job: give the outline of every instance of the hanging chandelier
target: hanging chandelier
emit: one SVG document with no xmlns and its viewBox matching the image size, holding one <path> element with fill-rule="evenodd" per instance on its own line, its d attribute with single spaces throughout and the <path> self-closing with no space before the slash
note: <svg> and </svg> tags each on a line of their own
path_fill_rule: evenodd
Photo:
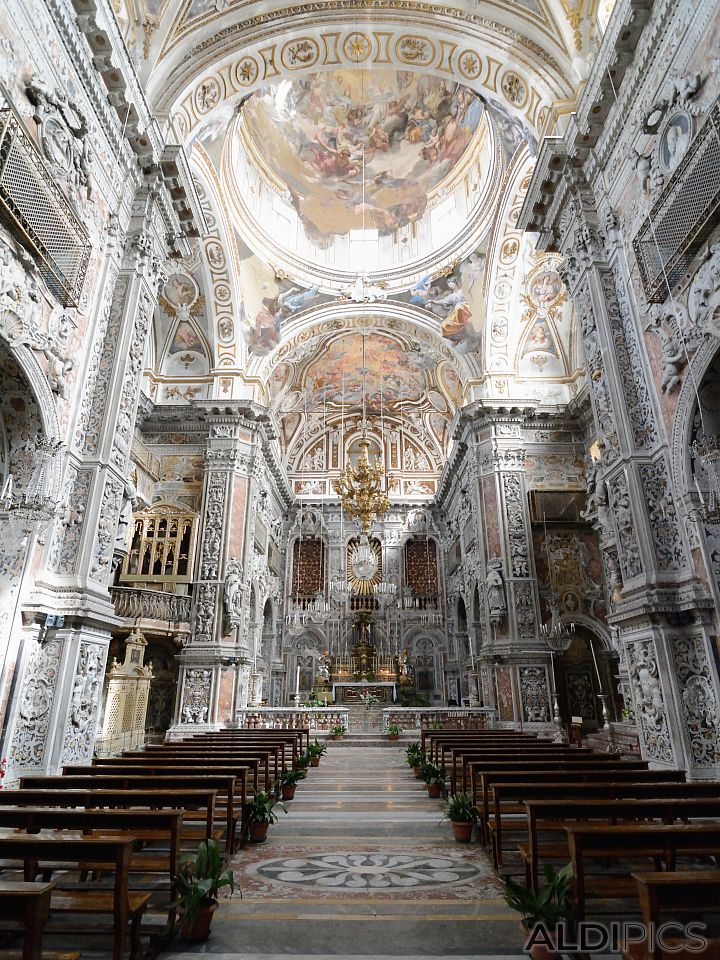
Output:
<svg viewBox="0 0 720 960">
<path fill-rule="evenodd" d="M 341 570 L 339 575 L 331 580 L 330 585 L 329 593 L 331 601 L 338 606 L 343 606 L 347 601 L 350 595 L 350 587 L 344 570 Z"/>
<path fill-rule="evenodd" d="M 375 461 L 372 465 L 369 459 L 370 442 L 364 436 L 359 442 L 360 452 L 356 468 L 349 462 L 338 479 L 333 481 L 333 488 L 340 498 L 343 509 L 352 517 L 360 522 L 366 541 L 372 522 L 386 514 L 390 507 L 389 499 L 384 489 L 384 478 L 382 465 L 376 456 Z"/>
<path fill-rule="evenodd" d="M 711 525 L 720 525 L 720 448 L 717 437 L 710 437 L 702 436 L 691 445 L 691 452 L 702 464 L 708 483 L 707 495 L 703 495 L 696 476 L 695 482 L 700 501 L 698 511 L 702 520 Z"/>
<path fill-rule="evenodd" d="M 381 609 L 387 609 L 395 605 L 397 598 L 397 591 L 398 589 L 396 584 L 386 580 L 382 580 L 374 585 L 373 592 L 378 602 Z"/>
<path fill-rule="evenodd" d="M 540 626 L 540 634 L 546 641 L 553 652 L 562 653 L 566 651 L 571 644 L 575 634 L 575 622 L 566 623 L 561 619 L 560 606 L 557 598 L 553 597 L 550 602 L 551 616 L 550 624 L 545 623 Z"/>
</svg>

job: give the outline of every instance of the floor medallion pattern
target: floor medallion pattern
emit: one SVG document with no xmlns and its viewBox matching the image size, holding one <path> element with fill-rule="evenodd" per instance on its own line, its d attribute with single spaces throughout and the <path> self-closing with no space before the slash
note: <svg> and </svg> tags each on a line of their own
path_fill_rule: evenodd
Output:
<svg viewBox="0 0 720 960">
<path fill-rule="evenodd" d="M 483 875 L 482 871 L 472 864 L 460 859 L 427 855 L 356 852 L 334 852 L 328 854 L 303 857 L 287 857 L 262 862 L 255 867 L 257 874 L 272 882 L 300 884 L 310 888 L 351 890 L 398 889 L 417 889 L 469 883 Z"/>
</svg>

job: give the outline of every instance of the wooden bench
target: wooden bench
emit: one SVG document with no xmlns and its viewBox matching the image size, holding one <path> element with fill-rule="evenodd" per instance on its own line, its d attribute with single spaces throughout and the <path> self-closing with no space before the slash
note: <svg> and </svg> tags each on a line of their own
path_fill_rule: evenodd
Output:
<svg viewBox="0 0 720 960">
<path fill-rule="evenodd" d="M 175 880 L 178 870 L 183 817 L 182 810 L 116 810 L 98 809 L 88 810 L 61 808 L 1 807 L 0 812 L 0 828 L 20 830 L 32 834 L 42 831 L 74 831 L 86 835 L 131 832 L 138 842 L 129 869 L 136 872 L 149 873 L 164 873 L 167 877 L 168 904 L 175 900 Z M 167 852 L 154 850 L 148 855 L 143 845 L 167 843 Z M 172 930 L 176 913 L 175 908 L 169 906 L 165 929 Z M 95 869 L 92 863 L 87 869 Z"/>
<path fill-rule="evenodd" d="M 575 919 L 584 920 L 589 894 L 602 899 L 627 897 L 637 895 L 637 887 L 630 870 L 624 874 L 611 874 L 606 869 L 601 873 L 588 873 L 588 861 L 614 859 L 625 861 L 641 858 L 652 858 L 658 870 L 662 864 L 669 871 L 675 870 L 678 855 L 684 853 L 708 856 L 720 856 L 720 824 L 706 824 L 652 825 L 635 823 L 611 826 L 601 825 L 573 825 L 565 827 L 574 875 L 573 884 L 573 897 L 575 905 Z"/>
<path fill-rule="evenodd" d="M 506 763 L 515 763 L 521 769 L 530 764 L 564 762 L 595 765 L 622 762 L 616 755 L 606 754 L 597 754 L 582 748 L 563 746 L 540 747 L 534 744 L 519 749 L 513 748 L 499 750 L 495 749 L 484 751 L 452 752 L 453 762 L 451 768 L 451 776 L 452 792 L 455 793 L 457 780 L 453 775 L 458 765 L 461 771 L 460 784 L 461 792 L 468 792 L 471 784 L 471 768 L 480 769 L 482 765 L 489 766 Z"/>
<path fill-rule="evenodd" d="M 0 959 L 8 960 L 12 957 L 22 960 L 61 960 L 77 960 L 81 954 L 77 951 L 51 952 L 43 952 L 42 945 L 43 931 L 49 917 L 52 883 L 44 883 L 0 880 L 0 922 L 4 926 L 9 922 L 21 925 L 23 930 L 23 945 L 21 951 L 4 949 L 0 951 Z"/>
<path fill-rule="evenodd" d="M 525 823 L 528 841 L 518 846 L 526 868 L 526 880 L 533 889 L 538 889 L 539 869 L 539 860 L 543 858 L 568 860 L 568 849 L 564 829 L 570 821 L 600 821 L 610 825 L 623 821 L 655 821 L 666 824 L 696 820 L 718 820 L 720 826 L 720 785 L 716 785 L 717 796 L 713 798 L 652 798 L 644 799 L 616 797 L 612 799 L 582 798 L 571 799 L 567 797 L 555 800 L 546 799 L 525 801 L 527 815 Z M 540 844 L 540 831 L 563 834 L 561 840 L 549 844 Z M 499 857 L 502 864 L 501 850 Z"/>
<path fill-rule="evenodd" d="M 51 776 L 37 775 L 21 777 L 20 784 L 21 789 L 77 790 L 86 791 L 102 790 L 109 791 L 123 790 L 183 790 L 204 788 L 216 791 L 218 800 L 217 809 L 222 801 L 225 805 L 225 846 L 228 853 L 234 850 L 237 821 L 241 819 L 247 803 L 246 783 L 244 778 L 219 774 L 196 774 L 192 772 L 177 776 L 140 774 L 112 775 L 102 774 L 101 768 L 88 768 L 96 770 L 96 774 Z"/>
<path fill-rule="evenodd" d="M 571 804 L 580 799 L 603 801 L 615 798 L 657 799 L 709 798 L 716 799 L 720 794 L 720 785 L 708 781 L 678 782 L 639 782 L 634 778 L 613 782 L 580 783 L 548 781 L 532 782 L 491 782 L 490 787 L 491 806 L 487 826 L 488 837 L 494 853 L 496 848 L 502 850 L 507 833 L 518 834 L 525 840 L 528 825 L 526 801 L 545 800 L 558 802 L 566 799 Z"/>
<path fill-rule="evenodd" d="M 197 840 L 220 839 L 224 834 L 225 819 L 223 815 L 222 830 L 215 828 L 217 790 L 57 790 L 9 789 L 0 791 L 0 810 L 5 806 L 98 809 L 127 809 L 131 808 L 159 810 L 163 809 L 180 810 L 184 812 L 181 848 L 185 840 Z M 202 825 L 199 831 L 190 827 L 189 823 Z"/>
<path fill-rule="evenodd" d="M 700 912 L 717 916 L 720 899 L 720 870 L 695 870 L 669 873 L 662 872 L 638 873 L 632 874 L 636 882 L 644 930 L 657 932 L 663 921 L 663 915 L 675 923 L 683 912 L 689 912 L 695 915 Z M 698 951 L 699 945 L 676 937 L 662 939 L 670 949 L 663 949 L 654 936 L 622 945 L 622 952 L 625 960 L 698 960 L 718 960 L 720 956 L 720 938 L 708 939 L 705 950 Z"/>
<path fill-rule="evenodd" d="M 245 794 L 247 800 L 248 781 L 251 777 L 253 791 L 257 792 L 259 788 L 258 777 L 259 762 L 246 761 L 242 764 L 229 763 L 215 764 L 210 759 L 205 766 L 202 761 L 182 761 L 177 763 L 149 762 L 128 762 L 110 765 L 69 765 L 63 768 L 63 775 L 84 775 L 91 776 L 96 775 L 131 776 L 135 774 L 144 775 L 172 776 L 177 777 L 186 774 L 192 776 L 209 772 L 244 779 L 246 784 Z"/>
<path fill-rule="evenodd" d="M 7 861 L 22 863 L 26 881 L 32 881 L 39 872 L 71 867 L 81 870 L 87 863 L 102 864 L 114 870 L 114 885 L 112 890 L 106 891 L 78 884 L 61 889 L 56 884 L 51 891 L 50 913 L 76 914 L 80 913 L 107 914 L 113 916 L 113 960 L 123 960 L 128 925 L 130 925 L 130 960 L 140 960 L 143 952 L 139 925 L 152 894 L 130 891 L 128 881 L 129 869 L 136 841 L 134 837 L 40 837 L 23 834 L 15 836 L 0 836 L 0 858 Z M 63 874 L 63 887 L 67 881 L 67 875 Z"/>
<path fill-rule="evenodd" d="M 553 774 L 547 771 L 523 772 L 503 770 L 490 770 L 478 774 L 479 783 L 473 778 L 472 798 L 477 807 L 481 840 L 487 845 L 490 841 L 490 811 L 493 801 L 492 794 L 495 783 L 502 783 L 505 787 L 543 785 L 550 782 L 554 786 L 569 784 L 582 785 L 594 785 L 615 786 L 619 784 L 676 783 L 684 783 L 685 775 L 683 771 L 637 770 L 627 772 L 612 768 L 591 771 L 578 769 L 558 771 Z M 525 810 L 522 804 L 524 797 L 519 797 L 514 807 L 510 805 L 503 808 L 503 814 L 517 813 L 525 817 Z M 477 798 L 479 794 L 480 800 L 479 804 Z"/>
</svg>

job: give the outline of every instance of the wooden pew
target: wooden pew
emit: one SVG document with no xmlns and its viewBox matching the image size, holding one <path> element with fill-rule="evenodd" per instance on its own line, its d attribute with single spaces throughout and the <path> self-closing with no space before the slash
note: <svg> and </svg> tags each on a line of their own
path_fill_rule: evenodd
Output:
<svg viewBox="0 0 720 960">
<path fill-rule="evenodd" d="M 509 731 L 504 734 L 496 731 L 479 731 L 451 732 L 421 731 L 421 748 L 425 750 L 431 762 L 437 762 L 439 758 L 439 751 L 443 744 L 452 744 L 458 747 L 475 743 L 479 746 L 492 745 L 499 746 L 515 744 L 519 745 L 542 742 L 536 737 L 531 735 L 521 734 Z"/>
<path fill-rule="evenodd" d="M 51 869 L 71 867 L 80 870 L 87 863 L 101 864 L 115 871 L 113 890 L 94 889 L 78 885 L 61 890 L 56 885 L 51 891 L 50 914 L 110 914 L 113 918 L 113 960 L 123 960 L 128 924 L 130 928 L 130 959 L 135 960 L 142 956 L 140 929 L 142 917 L 152 894 L 130 891 L 128 881 L 129 869 L 136 838 L 130 836 L 73 838 L 69 837 L 44 837 L 19 834 L 15 836 L 0 836 L 0 859 L 23 864 L 26 881 L 32 881 L 38 873 Z M 63 874 L 63 884 L 67 883 L 67 874 Z"/>
<path fill-rule="evenodd" d="M 687 853 L 709 856 L 720 856 L 720 824 L 694 824 L 654 825 L 633 823 L 614 825 L 573 825 L 565 827 L 574 874 L 573 887 L 576 920 L 585 920 L 587 902 L 589 895 L 607 899 L 632 896 L 638 892 L 630 871 L 625 874 L 588 873 L 588 861 L 611 858 L 625 860 L 647 857 L 664 866 L 666 870 L 675 871 L 678 854 Z"/>
<path fill-rule="evenodd" d="M 171 809 L 184 811 L 182 838 L 196 840 L 217 839 L 224 834 L 225 820 L 224 815 L 222 821 L 223 831 L 218 831 L 215 827 L 217 790 L 165 790 L 66 790 L 7 789 L 0 792 L 0 810 L 5 806 L 99 809 Z M 189 823 L 203 823 L 201 833 L 187 827 Z M 199 818 L 192 815 L 196 811 Z"/>
<path fill-rule="evenodd" d="M 201 761 L 183 761 L 176 763 L 163 763 L 162 761 L 148 762 L 139 761 L 105 765 L 68 765 L 63 768 L 63 775 L 71 775 L 87 776 L 100 775 L 131 776 L 135 774 L 144 775 L 173 776 L 204 774 L 206 771 L 214 774 L 244 778 L 246 785 L 250 778 L 253 791 L 257 792 L 259 788 L 258 779 L 258 764 L 247 760 L 244 764 L 228 763 L 216 764 L 209 759 L 206 768 Z"/>
<path fill-rule="evenodd" d="M 83 791 L 106 790 L 176 790 L 205 788 L 217 792 L 218 802 L 225 802 L 225 846 L 228 853 L 234 850 L 237 821 L 242 818 L 247 802 L 246 779 L 231 775 L 187 772 L 179 775 L 142 774 L 106 775 L 98 768 L 87 768 L 96 771 L 95 774 L 50 776 L 30 775 L 22 777 L 19 784 L 22 789 L 77 790 Z"/>
<path fill-rule="evenodd" d="M 262 760 L 258 757 L 250 757 L 223 759 L 218 760 L 210 755 L 175 758 L 160 755 L 142 756 L 137 758 L 113 757 L 93 759 L 91 766 L 108 773 L 117 772 L 121 773 L 137 769 L 160 773 L 168 770 L 173 773 L 190 768 L 216 770 L 226 773 L 235 774 L 247 769 L 251 774 L 253 792 L 259 792 L 261 776 L 266 790 L 270 790 L 270 778 L 269 755 L 265 754 Z M 63 772 L 83 774 L 89 770 L 88 765 L 68 765 L 63 768 Z"/>
<path fill-rule="evenodd" d="M 175 900 L 175 880 L 178 870 L 183 817 L 183 812 L 178 810 L 114 810 L 100 809 L 88 810 L 40 807 L 1 807 L 0 812 L 0 828 L 19 830 L 32 834 L 42 831 L 74 831 L 87 836 L 112 833 L 132 833 L 136 840 L 145 843 L 168 843 L 167 853 L 154 850 L 149 856 L 140 850 L 140 844 L 134 853 L 129 870 L 146 873 L 162 873 L 167 874 L 168 904 Z M 176 913 L 175 908 L 168 907 L 166 930 L 172 930 Z"/>
<path fill-rule="evenodd" d="M 0 960 L 51 960 L 77 960 L 80 956 L 79 951 L 47 952 L 43 952 L 42 945 L 43 931 L 49 917 L 52 883 L 44 883 L 0 880 L 0 924 L 4 925 L 9 921 L 21 924 L 23 929 L 23 946 L 21 951 L 6 949 L 0 950 Z"/>
<path fill-rule="evenodd" d="M 178 765 L 187 761 L 208 760 L 230 763 L 256 758 L 260 760 L 264 781 L 263 789 L 267 790 L 292 763 L 286 758 L 284 745 L 274 744 L 261 747 L 245 747 L 234 752 L 231 748 L 204 747 L 204 748 L 173 747 L 169 745 L 158 745 L 161 749 L 134 751 L 124 751 L 121 756 L 109 758 L 96 758 L 93 763 L 101 766 L 107 760 L 112 760 L 115 764 L 132 763 L 141 760 L 168 762 L 173 759 Z"/>
<path fill-rule="evenodd" d="M 487 845 L 490 841 L 490 813 L 493 803 L 492 791 L 495 783 L 500 783 L 508 787 L 551 783 L 555 785 L 566 784 L 585 785 L 588 790 L 591 783 L 593 787 L 599 784 L 611 785 L 633 783 L 641 784 L 654 783 L 684 783 L 685 777 L 684 771 L 642 770 L 621 771 L 616 768 L 602 768 L 598 770 L 576 769 L 555 772 L 541 771 L 495 770 L 485 771 L 478 774 L 478 780 L 473 779 L 472 797 L 478 811 L 478 823 L 482 841 Z M 514 807 L 504 808 L 503 813 L 526 814 L 522 802 L 525 797 L 520 797 Z"/>
<path fill-rule="evenodd" d="M 634 873 L 641 910 L 643 925 L 646 931 L 659 931 L 664 916 L 675 923 L 683 912 L 690 912 L 694 915 L 701 911 L 716 916 L 720 899 L 720 870 L 694 870 L 668 873 Z M 665 951 L 653 938 L 622 945 L 622 953 L 625 960 L 713 960 L 720 958 L 720 938 L 708 939 L 705 950 L 698 951 L 699 944 L 693 942 L 691 950 L 687 940 L 665 937 L 664 941 L 670 949 Z"/>
<path fill-rule="evenodd" d="M 526 866 L 526 880 L 533 889 L 538 889 L 539 869 L 539 859 L 545 858 L 568 860 L 568 850 L 564 829 L 569 821 L 598 822 L 613 824 L 622 821 L 656 821 L 667 824 L 679 821 L 688 822 L 695 819 L 717 820 L 720 827 L 720 785 L 715 785 L 716 796 L 712 798 L 687 797 L 681 798 L 633 798 L 616 796 L 612 799 L 589 798 L 525 800 L 527 815 L 525 823 L 528 838 L 527 843 L 520 845 L 520 851 Z M 541 844 L 539 837 L 541 831 L 564 834 L 561 839 L 551 844 Z M 499 860 L 502 865 L 502 859 L 500 851 Z"/>
<path fill-rule="evenodd" d="M 534 745 L 516 749 L 512 748 L 499 750 L 495 749 L 479 752 L 474 750 L 468 753 L 460 753 L 459 758 L 461 770 L 460 789 L 464 792 L 468 792 L 471 784 L 472 768 L 480 769 L 484 766 L 493 766 L 497 763 L 501 764 L 513 762 L 521 768 L 530 764 L 546 763 L 551 766 L 554 762 L 585 764 L 610 764 L 623 762 L 617 755 L 594 752 L 567 746 L 555 747 L 538 747 Z M 457 782 L 451 778 L 453 794 Z"/>
<path fill-rule="evenodd" d="M 678 782 L 638 781 L 635 777 L 614 782 L 568 782 L 546 781 L 528 783 L 520 777 L 510 782 L 491 782 L 490 787 L 490 797 L 491 803 L 487 828 L 488 840 L 493 849 L 502 849 L 508 833 L 524 841 L 528 835 L 528 818 L 526 802 L 546 800 L 552 802 L 567 800 L 570 805 L 581 799 L 603 801 L 615 798 L 656 799 L 677 799 L 692 798 L 713 800 L 720 796 L 720 785 L 709 781 Z"/>
</svg>

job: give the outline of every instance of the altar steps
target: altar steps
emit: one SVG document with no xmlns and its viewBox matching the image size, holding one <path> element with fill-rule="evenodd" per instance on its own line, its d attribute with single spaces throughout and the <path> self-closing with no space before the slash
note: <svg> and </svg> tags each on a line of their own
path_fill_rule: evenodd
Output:
<svg viewBox="0 0 720 960">
<path fill-rule="evenodd" d="M 346 734 L 342 740 L 329 741 L 328 745 L 332 750 L 336 747 L 358 747 L 362 748 L 377 747 L 391 747 L 404 749 L 410 743 L 420 738 L 417 730 L 402 733 L 399 740 L 391 740 L 377 732 L 362 732 Z"/>
</svg>

